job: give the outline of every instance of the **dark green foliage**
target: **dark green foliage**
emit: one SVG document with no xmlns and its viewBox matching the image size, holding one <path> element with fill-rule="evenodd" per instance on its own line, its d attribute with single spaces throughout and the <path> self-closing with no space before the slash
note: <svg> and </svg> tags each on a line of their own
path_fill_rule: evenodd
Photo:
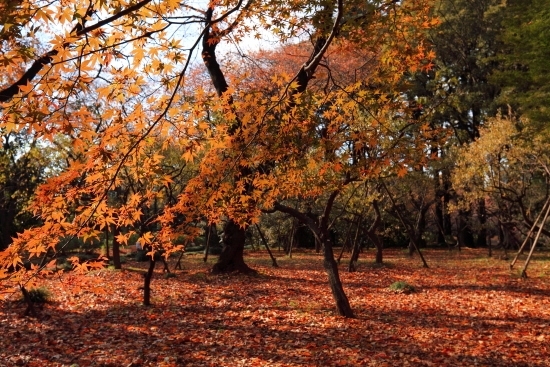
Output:
<svg viewBox="0 0 550 367">
<path fill-rule="evenodd" d="M 390 290 L 396 293 L 410 293 L 415 292 L 415 287 L 411 285 L 404 281 L 399 281 L 392 283 L 389 287 Z"/>
<path fill-rule="evenodd" d="M 502 31 L 498 38 L 503 49 L 496 57 L 499 67 L 492 76 L 491 80 L 502 87 L 502 92 L 499 98 L 500 105 L 510 105 L 515 112 L 529 118 L 541 129 L 548 130 L 548 123 L 550 116 L 550 0 L 509 0 L 501 10 L 502 24 Z"/>
<path fill-rule="evenodd" d="M 51 298 L 51 294 L 49 290 L 47 288 L 43 287 L 38 287 L 40 288 L 33 288 L 28 290 L 28 294 L 30 299 L 33 303 L 47 303 Z"/>
</svg>

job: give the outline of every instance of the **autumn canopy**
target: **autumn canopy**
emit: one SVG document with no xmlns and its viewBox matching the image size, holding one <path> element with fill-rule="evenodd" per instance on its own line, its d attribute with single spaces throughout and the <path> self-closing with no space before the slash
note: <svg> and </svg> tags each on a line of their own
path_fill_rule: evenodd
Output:
<svg viewBox="0 0 550 367">
<path fill-rule="evenodd" d="M 2 66 L 0 128 L 3 134 L 31 134 L 42 148 L 59 147 L 56 171 L 37 191 L 30 207 L 40 224 L 21 232 L 0 256 L 0 276 L 14 286 L 27 283 L 75 239 L 93 243 L 106 230 L 116 232 L 115 241 L 123 246 L 134 236 L 152 252 L 162 250 L 167 256 L 190 245 L 203 231 L 204 222 L 223 224 L 224 249 L 213 271 L 251 271 L 241 259 L 246 231 L 263 213 L 284 212 L 305 222 L 325 249 L 325 264 L 340 314 L 352 315 L 339 282 L 328 231 L 332 204 L 338 195 L 374 176 L 399 175 L 424 164 L 429 157 L 424 151 L 438 133 L 418 119 L 416 107 L 405 98 L 406 74 L 431 70 L 434 55 L 423 40 L 425 30 L 438 24 L 430 15 L 430 2 L 422 0 L 392 1 L 230 1 L 197 2 L 166 0 L 125 1 L 82 0 L 0 2 L 2 52 L 0 59 Z M 304 202 L 323 201 L 324 212 L 317 220 L 287 203 L 295 198 Z M 83 270 L 103 265 L 103 259 L 81 263 L 75 257 L 73 266 Z M 30 259 L 30 271 L 22 265 Z"/>
</svg>

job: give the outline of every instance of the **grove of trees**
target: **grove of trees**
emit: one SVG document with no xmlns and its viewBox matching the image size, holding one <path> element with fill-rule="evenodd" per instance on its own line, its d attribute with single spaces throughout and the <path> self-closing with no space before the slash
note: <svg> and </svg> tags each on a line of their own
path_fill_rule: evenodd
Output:
<svg viewBox="0 0 550 367">
<path fill-rule="evenodd" d="M 142 244 L 154 268 L 156 252 L 168 257 L 200 244 L 211 243 L 217 228 L 223 245 L 212 273 L 255 273 L 245 260 L 245 246 L 257 235 L 268 247 L 282 246 L 290 255 L 293 247 L 308 244 L 320 252 L 338 314 L 347 317 L 355 316 L 338 273 L 343 251 L 351 255 L 347 269 L 354 271 L 361 249 L 368 245 L 377 249 L 375 261 L 382 264 L 384 247 L 406 247 L 429 266 L 421 251 L 427 246 L 518 249 L 531 227 L 550 235 L 538 219 L 549 203 L 549 159 L 547 149 L 550 94 L 549 1 L 443 0 L 292 0 L 213 0 L 205 3 L 173 0 L 52 0 L 0 0 L 1 29 L 0 146 L 0 278 L 4 290 L 13 291 L 35 281 L 38 275 L 50 274 L 60 255 L 106 247 L 106 255 L 83 261 L 78 256 L 69 257 L 73 270 L 82 271 L 103 267 L 109 258 L 120 268 L 120 246 Z"/>
</svg>

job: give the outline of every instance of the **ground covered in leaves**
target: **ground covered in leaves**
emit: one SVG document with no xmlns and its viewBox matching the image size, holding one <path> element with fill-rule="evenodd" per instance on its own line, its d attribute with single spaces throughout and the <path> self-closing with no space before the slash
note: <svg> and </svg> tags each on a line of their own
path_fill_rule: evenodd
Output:
<svg viewBox="0 0 550 367">
<path fill-rule="evenodd" d="M 202 255 L 189 255 L 183 259 L 183 270 L 177 270 L 173 278 L 164 278 L 160 264 L 152 283 L 152 307 L 141 306 L 143 277 L 139 270 L 147 264 L 127 262 L 123 271 L 106 269 L 83 276 L 67 273 L 42 282 L 52 292 L 52 301 L 39 310 L 39 318 L 22 317 L 26 305 L 9 299 L 0 302 L 0 366 L 323 366 L 550 366 L 550 260 L 545 252 L 538 253 L 528 271 L 529 279 L 520 279 L 519 270 L 509 271 L 509 261 L 486 257 L 486 250 L 466 249 L 462 251 L 428 250 L 424 253 L 431 268 L 425 270 L 417 257 L 410 259 L 402 250 L 386 250 L 385 256 L 386 265 L 378 267 L 372 264 L 373 252 L 363 253 L 357 273 L 347 273 L 342 263 L 341 276 L 357 318 L 345 319 L 336 314 L 320 256 L 313 253 L 294 253 L 292 259 L 275 252 L 280 268 L 273 268 L 267 254 L 258 252 L 247 253 L 247 262 L 260 272 L 258 276 L 215 276 L 208 273 L 209 264 L 202 264 Z M 414 287 L 414 292 L 393 292 L 388 286 L 400 280 Z"/>
</svg>

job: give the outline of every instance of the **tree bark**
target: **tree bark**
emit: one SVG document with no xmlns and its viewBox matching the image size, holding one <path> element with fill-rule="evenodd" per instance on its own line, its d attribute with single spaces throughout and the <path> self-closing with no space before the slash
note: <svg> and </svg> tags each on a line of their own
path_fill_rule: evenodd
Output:
<svg viewBox="0 0 550 367">
<path fill-rule="evenodd" d="M 458 241 L 460 246 L 474 247 L 475 243 L 474 242 L 474 237 L 472 233 L 471 229 L 468 223 L 468 219 L 470 214 L 470 211 L 459 210 L 458 217 Z"/>
<path fill-rule="evenodd" d="M 265 238 L 258 224 L 255 225 L 255 226 L 264 245 L 269 254 L 272 261 L 272 266 L 274 267 L 278 267 L 278 265 L 276 259 L 273 255 Z"/>
<path fill-rule="evenodd" d="M 304 213 L 292 208 L 276 202 L 273 209 L 291 215 L 307 225 L 312 231 L 323 247 L 323 265 L 326 272 L 327 272 L 329 285 L 336 304 L 336 309 L 341 316 L 351 318 L 355 317 L 352 309 L 343 288 L 339 275 L 338 266 L 334 256 L 332 243 L 329 231 L 329 217 L 334 201 L 340 191 L 333 191 L 329 197 L 325 206 L 325 209 L 319 221 L 315 221 Z"/>
<path fill-rule="evenodd" d="M 333 297 L 336 303 L 336 307 L 340 315 L 346 317 L 351 318 L 355 317 L 346 294 L 345 293 L 339 275 L 338 266 L 334 256 L 332 244 L 328 235 L 328 233 L 324 233 L 320 241 L 323 246 L 323 257 L 324 255 L 323 265 L 328 276 L 329 283 Z M 328 232 L 327 230 L 322 232 Z"/>
<path fill-rule="evenodd" d="M 233 219 L 229 218 L 224 227 L 223 232 L 223 248 L 217 262 L 212 269 L 212 273 L 217 274 L 236 271 L 247 273 L 255 272 L 244 263 L 244 247 L 246 228 L 241 228 Z M 206 12 L 206 27 L 202 41 L 202 55 L 203 62 L 206 67 L 213 85 L 219 97 L 226 93 L 229 87 L 216 57 L 216 48 L 220 41 L 221 35 L 213 31 L 211 26 L 212 17 L 215 5 L 211 5 Z M 230 135 L 233 135 L 238 126 L 239 121 L 229 128 Z M 240 176 L 245 176 L 245 168 L 239 166 L 240 174 L 235 175 L 235 180 Z"/>
<path fill-rule="evenodd" d="M 478 220 L 480 225 L 480 229 L 478 233 L 476 245 L 478 247 L 487 247 L 487 231 L 486 226 L 487 218 L 487 214 L 485 202 L 485 199 L 481 198 L 478 203 Z"/>
<path fill-rule="evenodd" d="M 120 229 L 119 228 L 115 226 L 113 230 L 113 237 L 112 246 L 113 260 L 114 268 L 117 269 L 121 269 L 120 249 L 120 245 L 116 238 L 119 234 L 120 233 Z"/>
<path fill-rule="evenodd" d="M 373 223 L 366 233 L 369 238 L 374 244 L 376 248 L 376 252 L 375 261 L 376 264 L 383 264 L 383 245 L 377 233 L 376 233 L 381 223 L 381 215 L 377 200 L 374 200 L 372 204 L 376 214 L 375 219 Z"/>
<path fill-rule="evenodd" d="M 144 288 L 143 286 L 144 293 L 143 305 L 147 306 L 151 305 L 150 300 L 150 292 L 151 294 L 150 285 L 156 263 L 154 257 L 155 256 L 152 256 L 149 262 L 149 266 L 148 270 L 144 276 Z"/>
<path fill-rule="evenodd" d="M 218 260 L 212 269 L 212 273 L 216 274 L 236 272 L 248 274 L 255 273 L 257 272 L 248 266 L 244 261 L 244 246 L 246 235 L 246 229 L 241 227 L 231 220 L 230 220 L 225 223 L 223 234 L 223 248 Z"/>
</svg>

